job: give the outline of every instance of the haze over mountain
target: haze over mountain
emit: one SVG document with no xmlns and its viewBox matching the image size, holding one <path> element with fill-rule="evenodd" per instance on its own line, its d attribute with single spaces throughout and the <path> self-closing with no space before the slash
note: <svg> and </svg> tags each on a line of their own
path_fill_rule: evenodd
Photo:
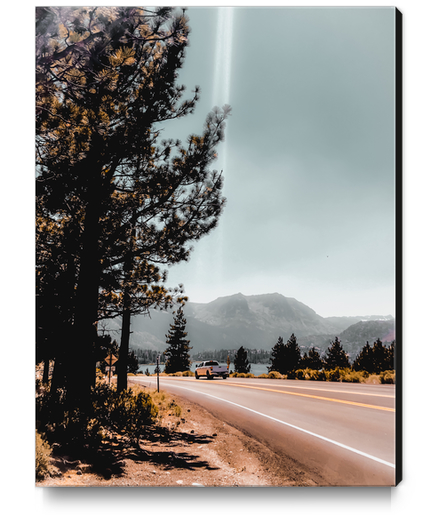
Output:
<svg viewBox="0 0 431 515">
<path fill-rule="evenodd" d="M 314 345 L 324 350 L 335 336 L 339 337 L 343 345 L 347 345 L 346 350 L 354 354 L 369 340 L 371 345 L 378 337 L 385 341 L 392 341 L 395 337 L 395 321 L 391 315 L 381 316 L 330 317 L 326 318 L 319 316 L 314 310 L 293 298 L 288 298 L 278 293 L 248 296 L 239 293 L 228 297 L 221 297 L 207 304 L 188 303 L 184 310 L 187 321 L 187 332 L 193 348 L 192 354 L 196 354 L 204 350 L 234 349 L 243 347 L 271 350 L 280 335 L 286 341 L 293 332 L 298 340 L 299 345 L 306 348 Z M 152 311 L 150 316 L 135 316 L 132 320 L 131 348 L 136 348 L 162 351 L 166 349 L 166 335 L 173 320 L 172 312 Z M 120 318 L 107 324 L 113 339 L 120 340 Z"/>
</svg>

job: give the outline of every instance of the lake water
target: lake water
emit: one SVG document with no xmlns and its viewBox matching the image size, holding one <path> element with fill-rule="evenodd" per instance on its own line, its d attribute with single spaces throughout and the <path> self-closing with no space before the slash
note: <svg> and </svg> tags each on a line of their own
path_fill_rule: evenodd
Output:
<svg viewBox="0 0 431 515">
<path fill-rule="evenodd" d="M 251 368 L 250 372 L 256 376 L 268 373 L 268 368 L 271 364 L 251 364 Z M 154 374 L 156 366 L 155 364 L 140 364 L 139 367 L 139 372 L 145 373 L 147 368 L 150 374 Z M 197 362 L 194 362 L 191 366 L 191 371 L 194 372 L 195 368 Z M 230 371 L 234 371 L 234 366 L 232 362 L 230 365 Z M 161 364 L 160 367 L 161 372 L 165 371 L 164 370 L 164 364 Z M 223 366 L 227 366 L 227 363 L 219 363 Z"/>
</svg>

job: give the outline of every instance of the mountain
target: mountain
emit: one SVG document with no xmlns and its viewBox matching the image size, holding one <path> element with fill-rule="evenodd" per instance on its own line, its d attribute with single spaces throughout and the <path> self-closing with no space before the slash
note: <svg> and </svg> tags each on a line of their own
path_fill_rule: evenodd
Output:
<svg viewBox="0 0 431 515">
<path fill-rule="evenodd" d="M 299 345 L 305 348 L 314 345 L 324 351 L 335 336 L 339 336 L 344 348 L 343 332 L 353 325 L 386 322 L 394 329 L 394 320 L 392 316 L 344 317 L 322 317 L 309 307 L 293 298 L 288 298 L 276 293 L 262 295 L 246 296 L 239 293 L 231 296 L 219 298 L 207 304 L 188 303 L 184 309 L 187 325 L 188 337 L 193 348 L 192 355 L 204 350 L 237 349 L 242 345 L 248 348 L 271 350 L 280 335 L 286 341 L 293 332 L 297 336 Z M 150 317 L 141 315 L 132 318 L 131 347 L 164 351 L 166 347 L 166 335 L 173 320 L 173 313 L 152 310 Z M 367 340 L 363 341 L 364 330 L 355 334 L 346 333 L 345 337 L 350 347 L 362 348 Z M 113 339 L 120 339 L 120 321 L 113 320 L 106 325 Z M 369 340 L 371 345 L 374 341 L 371 336 Z M 385 335 L 378 333 L 381 339 Z M 358 338 L 356 343 L 350 340 Z"/>
<path fill-rule="evenodd" d="M 391 343 L 395 338 L 395 321 L 393 320 L 375 320 L 361 321 L 350 326 L 339 335 L 339 338 L 342 343 L 344 350 L 352 355 L 357 353 L 367 342 L 372 346 L 379 337 L 383 344 Z M 357 349 L 358 342 L 362 342 L 359 349 Z"/>
</svg>

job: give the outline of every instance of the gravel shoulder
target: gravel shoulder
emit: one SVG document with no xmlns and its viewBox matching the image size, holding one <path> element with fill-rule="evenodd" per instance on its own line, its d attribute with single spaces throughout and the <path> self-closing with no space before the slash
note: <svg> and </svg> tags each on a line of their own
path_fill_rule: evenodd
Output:
<svg viewBox="0 0 431 515">
<path fill-rule="evenodd" d="M 132 486 L 161 487 L 234 487 L 257 486 L 265 487 L 284 486 L 312 486 L 316 484 L 293 462 L 287 462 L 258 442 L 231 426 L 217 419 L 200 406 L 175 395 L 170 395 L 181 408 L 181 416 L 175 420 L 169 415 L 160 421 L 161 427 L 150 429 L 141 441 L 139 448 L 118 444 L 115 461 L 111 461 L 97 470 L 88 464 L 72 460 L 66 456 L 54 455 L 52 459 L 52 474 L 35 485 L 39 487 L 80 487 L 89 486 L 128 487 Z"/>
</svg>

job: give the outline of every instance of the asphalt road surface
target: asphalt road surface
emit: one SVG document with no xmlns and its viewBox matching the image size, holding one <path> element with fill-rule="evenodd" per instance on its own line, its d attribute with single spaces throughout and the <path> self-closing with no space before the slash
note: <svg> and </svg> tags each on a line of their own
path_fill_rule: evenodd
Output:
<svg viewBox="0 0 431 515">
<path fill-rule="evenodd" d="M 375 385 L 287 380 L 241 378 L 216 379 L 212 380 L 188 378 L 159 377 L 160 388 L 188 399 L 204 407 L 215 416 L 268 446 L 282 458 L 292 460 L 319 485 L 372 486 L 395 486 L 395 387 L 391 385 Z M 138 376 L 128 379 L 153 388 L 157 387 L 156 376 Z"/>
</svg>

